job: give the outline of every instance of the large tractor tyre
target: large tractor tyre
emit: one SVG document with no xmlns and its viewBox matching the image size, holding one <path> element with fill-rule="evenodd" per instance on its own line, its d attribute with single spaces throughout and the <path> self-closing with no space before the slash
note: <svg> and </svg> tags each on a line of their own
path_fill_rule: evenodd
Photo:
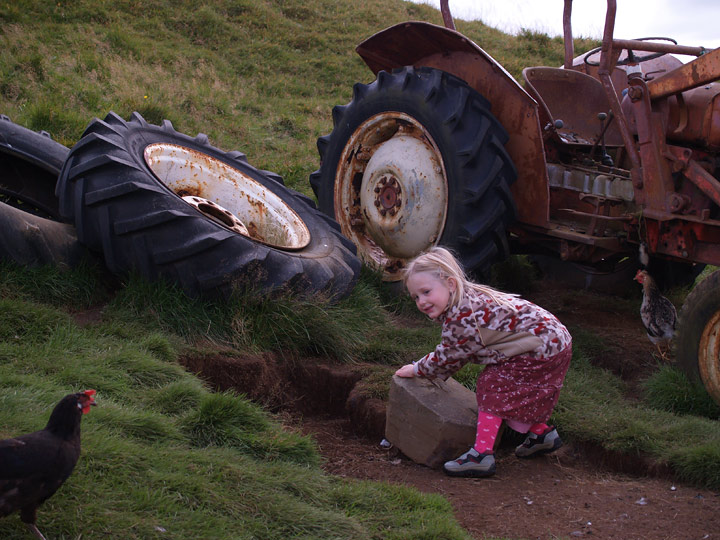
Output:
<svg viewBox="0 0 720 540">
<path fill-rule="evenodd" d="M 0 260 L 9 261 L 22 266 L 34 266 L 51 265 L 63 269 L 71 268 L 90 258 L 87 249 L 79 243 L 72 225 L 61 222 L 55 190 L 58 176 L 69 151 L 67 147 L 52 140 L 46 131 L 36 132 L 14 123 L 6 116 L 0 114 L 0 232 Z"/>
<path fill-rule="evenodd" d="M 564 261 L 554 255 L 534 254 L 529 257 L 545 278 L 561 282 L 567 287 L 575 289 L 582 289 L 608 295 L 625 296 L 639 295 L 642 289 L 633 279 L 637 271 L 641 266 L 636 257 L 611 257 L 596 265 L 584 264 L 572 261 Z M 650 257 L 648 270 L 661 290 L 666 291 L 674 287 L 691 285 L 705 266 L 701 264 L 686 264 Z"/>
<path fill-rule="evenodd" d="M 544 279 L 561 282 L 567 288 L 582 290 L 587 290 L 607 295 L 622 296 L 629 296 L 638 290 L 638 285 L 633 279 L 639 266 L 637 261 L 629 258 L 609 259 L 598 265 L 589 265 L 571 261 L 563 261 L 558 256 L 539 254 L 530 255 L 530 260 L 535 264 Z"/>
<path fill-rule="evenodd" d="M 354 253 L 354 246 L 340 234 L 339 228 L 316 209 L 312 200 L 284 186 L 278 179 L 254 168 L 240 152 L 226 153 L 210 145 L 204 133 L 194 138 L 177 132 L 167 120 L 160 126 L 148 124 L 137 112 L 127 122 L 111 112 L 104 120 L 93 119 L 78 143 L 72 148 L 60 175 L 57 188 L 61 213 L 74 221 L 79 240 L 91 249 L 102 253 L 107 268 L 118 275 L 134 271 L 151 280 L 162 278 L 177 284 L 190 295 L 227 294 L 236 286 L 267 291 L 285 290 L 295 293 L 324 293 L 335 299 L 347 295 L 355 284 L 361 265 Z"/>
<path fill-rule="evenodd" d="M 408 260 L 434 245 L 443 245 L 455 251 L 468 273 L 483 274 L 493 262 L 504 259 L 509 252 L 506 228 L 516 218 L 516 208 L 509 187 L 518 174 L 504 146 L 508 139 L 507 133 L 490 111 L 490 102 L 457 77 L 437 69 L 405 67 L 391 72 L 381 71 L 370 85 L 355 84 L 351 103 L 333 108 L 334 129 L 331 133 L 318 139 L 321 167 L 310 176 L 310 182 L 319 202 L 320 209 L 338 221 L 344 234 L 356 244 L 360 255 L 367 264 L 382 269 L 385 281 L 398 281 Z"/>
<path fill-rule="evenodd" d="M 686 299 L 681 310 L 676 343 L 676 356 L 678 367 L 692 379 L 701 381 L 713 399 L 720 405 L 720 271 L 715 271 L 695 286 Z"/>
<path fill-rule="evenodd" d="M 666 260 L 655 257 L 651 257 L 648 267 L 648 271 L 655 280 L 661 290 L 666 291 L 676 287 L 682 287 L 691 286 L 707 265 L 700 263 L 693 264 Z"/>
<path fill-rule="evenodd" d="M 22 266 L 32 267 L 50 265 L 62 269 L 68 269 L 77 266 L 84 261 L 91 261 L 90 255 L 85 247 L 79 243 L 72 225 L 41 217 L 13 206 L 0 202 L 0 256 L 0 260 L 9 261 Z"/>
<path fill-rule="evenodd" d="M 0 192 L 3 201 L 26 211 L 52 219 L 59 220 L 58 202 L 55 192 L 58 175 L 69 152 L 67 147 L 51 139 L 47 131 L 35 132 L 12 122 L 6 115 L 0 115 Z"/>
</svg>

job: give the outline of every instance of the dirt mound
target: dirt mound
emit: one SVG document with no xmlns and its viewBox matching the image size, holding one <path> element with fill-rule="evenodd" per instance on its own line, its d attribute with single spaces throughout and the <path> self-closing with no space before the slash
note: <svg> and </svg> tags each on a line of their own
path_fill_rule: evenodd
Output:
<svg viewBox="0 0 720 540">
<path fill-rule="evenodd" d="M 289 358 L 270 353 L 258 355 L 232 356 L 213 355 L 181 357 L 180 362 L 185 368 L 210 384 L 214 389 L 222 391 L 231 389 L 272 411 L 284 411 L 298 417 L 321 415 L 352 420 L 356 433 L 374 440 L 379 440 L 383 437 L 385 428 L 385 405 L 383 401 L 367 396 L 362 383 L 363 365 L 341 366 L 316 358 Z"/>
</svg>

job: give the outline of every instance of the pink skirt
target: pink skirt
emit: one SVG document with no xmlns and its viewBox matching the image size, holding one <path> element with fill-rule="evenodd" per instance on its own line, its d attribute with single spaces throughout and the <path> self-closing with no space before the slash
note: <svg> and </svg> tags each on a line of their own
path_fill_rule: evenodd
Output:
<svg viewBox="0 0 720 540">
<path fill-rule="evenodd" d="M 572 356 L 572 348 L 569 347 L 552 357 L 539 358 L 523 355 L 508 358 L 496 364 L 489 364 L 478 377 L 476 389 L 478 409 L 502 418 L 530 424 L 547 422 L 558 400 L 560 391 Z"/>
</svg>

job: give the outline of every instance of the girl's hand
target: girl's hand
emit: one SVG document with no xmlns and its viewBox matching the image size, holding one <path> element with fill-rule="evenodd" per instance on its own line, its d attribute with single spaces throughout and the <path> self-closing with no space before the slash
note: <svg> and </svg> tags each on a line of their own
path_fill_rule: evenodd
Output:
<svg viewBox="0 0 720 540">
<path fill-rule="evenodd" d="M 413 377 L 415 376 L 414 365 L 412 364 L 407 364 L 398 369 L 394 374 L 400 377 Z"/>
</svg>

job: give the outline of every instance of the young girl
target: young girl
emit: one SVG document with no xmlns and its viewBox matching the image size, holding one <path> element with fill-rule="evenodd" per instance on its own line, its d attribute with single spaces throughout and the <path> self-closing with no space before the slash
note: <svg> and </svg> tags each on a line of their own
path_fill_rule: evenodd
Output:
<svg viewBox="0 0 720 540">
<path fill-rule="evenodd" d="M 571 335 L 555 316 L 537 305 L 513 295 L 469 281 L 453 255 L 445 248 L 435 247 L 413 259 L 404 270 L 404 283 L 419 310 L 443 325 L 441 342 L 435 350 L 414 363 L 399 368 L 395 374 L 402 377 L 415 376 L 446 379 L 468 362 L 487 364 L 477 381 L 478 422 L 475 445 L 456 460 L 446 462 L 443 468 L 448 475 L 478 477 L 489 476 L 495 473 L 494 443 L 503 420 L 514 430 L 529 435 L 515 451 L 516 456 L 525 458 L 555 451 L 563 444 L 556 429 L 546 424 L 558 400 L 559 392 L 571 359 Z"/>
</svg>

